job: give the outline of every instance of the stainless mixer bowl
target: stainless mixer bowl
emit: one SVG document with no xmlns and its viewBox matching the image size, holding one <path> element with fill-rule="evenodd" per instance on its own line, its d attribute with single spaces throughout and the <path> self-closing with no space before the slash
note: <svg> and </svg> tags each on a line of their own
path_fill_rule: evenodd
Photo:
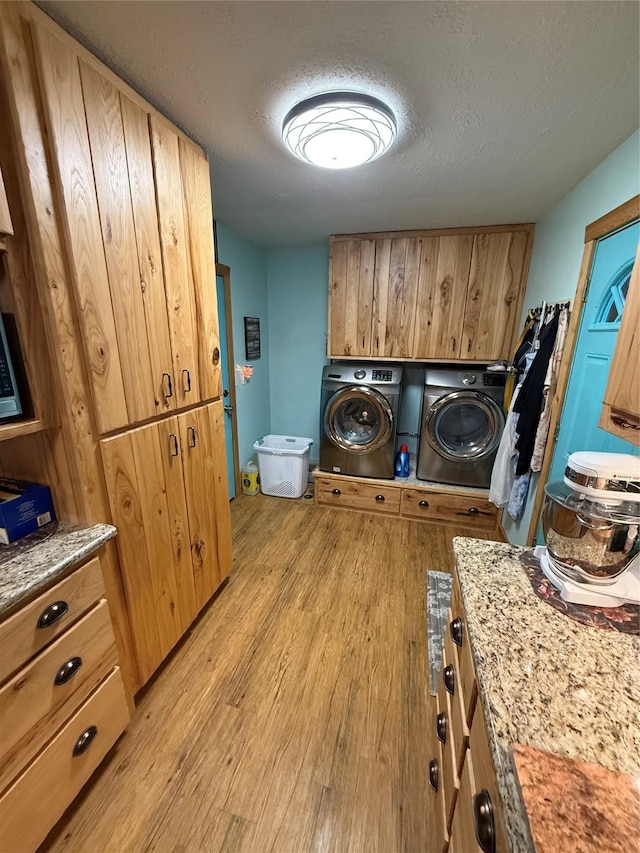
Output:
<svg viewBox="0 0 640 853">
<path fill-rule="evenodd" d="M 561 481 L 546 484 L 542 520 L 543 531 L 549 555 L 558 570 L 568 578 L 577 582 L 604 585 L 613 583 L 618 576 L 627 569 L 634 557 L 640 550 L 640 509 L 638 505 L 625 502 L 609 505 L 586 500 L 571 490 Z"/>
</svg>

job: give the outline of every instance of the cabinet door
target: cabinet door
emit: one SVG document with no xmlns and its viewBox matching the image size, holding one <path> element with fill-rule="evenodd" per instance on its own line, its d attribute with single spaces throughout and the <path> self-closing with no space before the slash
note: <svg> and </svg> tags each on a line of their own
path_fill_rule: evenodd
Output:
<svg viewBox="0 0 640 853">
<path fill-rule="evenodd" d="M 219 401 L 182 414 L 178 417 L 187 507 L 196 602 L 198 611 L 204 606 L 230 571 L 232 559 L 231 529 L 226 467 L 223 404 Z"/>
<path fill-rule="evenodd" d="M 376 240 L 374 287 L 373 346 L 373 355 L 378 357 L 411 358 L 413 348 L 418 281 L 423 238 L 400 238 Z"/>
<path fill-rule="evenodd" d="M 197 346 L 200 399 L 205 400 L 222 396 L 222 386 L 214 245 L 213 240 L 213 221 L 209 165 L 207 160 L 195 147 L 180 138 L 179 148 L 185 199 L 185 209 L 188 228 L 189 255 L 194 293 L 194 299 L 197 329 Z"/>
<path fill-rule="evenodd" d="M 172 357 L 158 221 L 148 116 L 147 112 L 120 92 L 120 99 L 128 165 L 131 198 L 140 276 L 145 313 L 147 336 L 153 375 L 153 383 L 157 412 L 169 412 L 175 408 L 174 382 Z"/>
<path fill-rule="evenodd" d="M 637 368 L 640 349 L 640 247 L 639 247 L 629 283 L 629 287 L 625 303 L 604 397 L 602 415 L 599 423 L 600 427 L 632 443 L 640 444 L 640 385 Z"/>
<path fill-rule="evenodd" d="M 180 499 L 181 464 L 177 420 L 173 418 L 163 422 L 162 431 L 158 424 L 152 424 L 101 442 L 106 484 L 114 524 L 118 527 L 117 543 L 127 604 L 140 675 L 143 683 L 147 680 L 182 635 L 195 616 L 193 581 L 188 553 L 175 539 L 176 526 L 184 532 L 187 524 L 184 514 L 184 498 Z"/>
<path fill-rule="evenodd" d="M 80 74 L 77 57 L 69 48 L 48 31 L 34 24 L 32 30 L 48 135 L 52 145 L 52 162 L 59 190 L 60 202 L 64 213 L 65 239 L 69 255 L 69 269 L 78 301 L 77 312 L 90 381 L 98 430 L 104 432 L 129 424 L 124 374 L 133 372 L 130 366 L 121 364 L 119 344 L 123 334 L 117 334 L 116 308 L 112 305 L 91 157 Z"/>
<path fill-rule="evenodd" d="M 376 241 L 359 239 L 345 240 L 331 238 L 330 246 L 329 269 L 329 328 L 328 357 L 353 356 L 370 356 L 372 352 L 371 341 Z"/>
<path fill-rule="evenodd" d="M 413 357 L 428 359 L 437 358 L 454 359 L 459 357 L 462 344 L 462 334 L 473 243 L 473 235 L 453 235 L 423 238 L 420 262 Z"/>
<path fill-rule="evenodd" d="M 191 282 L 187 228 L 185 217 L 178 137 L 167 123 L 151 115 L 151 134 L 162 256 L 165 275 L 165 285 L 173 361 L 174 391 L 177 406 L 181 407 L 198 402 L 200 398 L 196 343 L 197 337 L 195 311 Z"/>
<path fill-rule="evenodd" d="M 530 230 L 476 234 L 474 238 L 464 320 L 463 342 L 459 358 L 482 361 L 509 359 L 522 303 L 525 269 L 528 264 L 531 234 Z"/>
</svg>

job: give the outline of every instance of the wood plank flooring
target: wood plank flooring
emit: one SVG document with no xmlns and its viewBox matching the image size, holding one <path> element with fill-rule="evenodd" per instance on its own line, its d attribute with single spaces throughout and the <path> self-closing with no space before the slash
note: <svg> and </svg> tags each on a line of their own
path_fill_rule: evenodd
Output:
<svg viewBox="0 0 640 853">
<path fill-rule="evenodd" d="M 450 571 L 452 563 L 451 539 L 457 529 L 317 507 L 311 501 L 240 496 L 232 505 L 235 560 L 230 578 L 139 698 L 132 722 L 104 764 L 41 848 L 48 851 L 150 851 L 184 853 L 422 853 L 429 850 L 430 828 L 427 777 L 428 676 L 426 647 L 425 572 L 428 568 Z"/>
</svg>

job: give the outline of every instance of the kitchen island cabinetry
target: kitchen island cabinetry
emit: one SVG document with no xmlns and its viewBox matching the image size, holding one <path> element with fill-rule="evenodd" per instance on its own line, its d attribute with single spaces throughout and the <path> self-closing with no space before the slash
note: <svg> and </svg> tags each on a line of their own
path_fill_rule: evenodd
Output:
<svg viewBox="0 0 640 853">
<path fill-rule="evenodd" d="M 101 448 L 112 515 L 119 532 L 117 543 L 140 677 L 145 682 L 174 646 L 228 574 L 231 567 L 230 517 L 224 455 L 222 402 L 217 402 L 101 441 Z"/>
<path fill-rule="evenodd" d="M 381 359 L 422 360 L 428 359 L 482 361 L 508 358 L 511 353 L 525 289 L 533 236 L 533 225 L 334 236 L 330 242 L 328 357 L 361 357 Z"/>
<path fill-rule="evenodd" d="M 4 850 L 34 851 L 100 763 L 128 723 L 129 713 L 101 571 L 100 557 L 91 554 L 116 532 L 104 525 L 83 532 L 62 524 L 52 537 L 4 563 L 0 592 L 0 785 L 0 848 Z"/>
<path fill-rule="evenodd" d="M 640 445 L 640 382 L 638 378 L 638 360 L 640 352 L 640 247 L 639 247 L 630 281 L 607 383 L 599 426 L 625 440 Z"/>
<path fill-rule="evenodd" d="M 640 691 L 635 673 L 640 646 L 639 637 L 579 624 L 537 597 L 518 559 L 524 549 L 512 545 L 457 537 L 454 541 L 456 571 L 436 697 L 430 700 L 430 810 L 436 829 L 430 853 L 478 853 L 493 849 L 497 853 L 532 853 L 535 849 L 523 796 L 511 751 L 515 744 L 534 745 L 539 749 L 634 777 L 640 760 Z M 607 803 L 597 805 L 606 812 L 593 824 L 593 803 L 586 793 L 583 802 L 572 803 L 572 815 L 587 821 L 584 829 L 599 837 L 594 849 L 602 849 Z M 612 682 L 616 684 L 616 703 L 610 703 Z M 543 791 L 547 803 L 558 791 Z"/>
</svg>

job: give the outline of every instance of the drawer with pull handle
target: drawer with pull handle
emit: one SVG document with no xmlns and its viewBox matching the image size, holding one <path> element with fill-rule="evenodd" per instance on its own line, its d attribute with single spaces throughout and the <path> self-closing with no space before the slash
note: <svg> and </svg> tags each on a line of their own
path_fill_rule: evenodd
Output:
<svg viewBox="0 0 640 853">
<path fill-rule="evenodd" d="M 459 657 L 449 629 L 445 633 L 442 671 L 440 675 L 445 689 L 450 695 L 451 713 L 451 721 L 457 754 L 457 768 L 459 774 L 461 770 L 465 752 L 469 741 L 469 732 L 464 692 L 463 679 L 461 679 Z M 450 608 L 448 615 L 447 625 L 450 625 L 453 620 L 452 612 Z"/>
<path fill-rule="evenodd" d="M 449 839 L 444 792 L 442 746 L 435 732 L 435 717 L 437 713 L 437 708 L 430 716 L 429 740 L 428 777 L 428 794 L 431 805 L 433 820 L 433 826 L 432 845 L 433 853 L 442 853 L 446 848 Z"/>
<path fill-rule="evenodd" d="M 495 530 L 497 522 L 497 508 L 487 500 L 480 496 L 434 491 L 423 489 L 402 488 L 402 495 L 401 514 L 406 517 L 417 518 L 445 524 L 461 525 L 466 529 L 474 529 Z"/>
<path fill-rule="evenodd" d="M 465 617 L 458 582 L 454 582 L 449 621 L 447 625 L 445 641 L 449 649 L 453 649 L 453 654 L 457 655 L 459 678 L 464 704 L 466 723 L 470 726 L 476 704 L 477 696 L 477 685 L 470 641 L 467 633 Z"/>
<path fill-rule="evenodd" d="M 386 487 L 381 485 L 363 482 L 353 479 L 328 478 L 316 477 L 316 494 L 318 504 L 324 506 L 339 506 L 345 508 L 392 514 L 398 514 L 400 510 L 400 489 L 396 487 Z"/>
<path fill-rule="evenodd" d="M 479 844 L 479 850 L 493 850 L 497 853 L 505 853 L 508 849 L 506 842 L 506 835 L 503 823 L 498 790 L 493 761 L 491 754 L 482 703 L 478 702 L 474 713 L 469 742 L 469 751 L 473 758 L 474 777 L 475 787 L 473 788 L 472 805 L 475 823 L 479 826 L 479 843 L 485 838 L 493 837 L 495 846 Z"/>
<path fill-rule="evenodd" d="M 0 792 L 19 773 L 44 745 L 51 735 L 88 696 L 117 663 L 117 652 L 107 602 L 103 600 L 42 651 L 0 688 Z"/>
<path fill-rule="evenodd" d="M 36 849 L 99 764 L 126 726 L 129 716 L 120 670 L 116 668 L 89 698 L 0 798 L 0 849 L 27 851 Z"/>
<path fill-rule="evenodd" d="M 446 821 L 445 825 L 447 829 L 450 827 L 459 786 L 459 779 L 457 771 L 457 752 L 454 735 L 451 724 L 451 709 L 450 698 L 440 678 L 436 700 L 437 713 L 435 720 L 435 734 L 441 745 L 442 765 L 440 775 L 440 782 L 443 787 Z"/>
<path fill-rule="evenodd" d="M 104 596 L 104 588 L 99 559 L 95 557 L 1 623 L 0 628 L 0 684 L 14 672 L 67 628 Z"/>
</svg>

